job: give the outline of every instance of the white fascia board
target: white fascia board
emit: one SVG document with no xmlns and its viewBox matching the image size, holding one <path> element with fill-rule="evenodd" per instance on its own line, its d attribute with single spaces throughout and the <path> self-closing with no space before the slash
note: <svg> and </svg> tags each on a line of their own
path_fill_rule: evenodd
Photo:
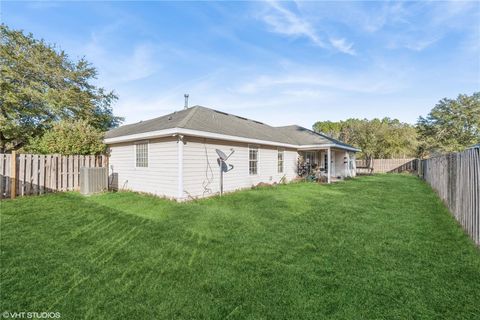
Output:
<svg viewBox="0 0 480 320">
<path fill-rule="evenodd" d="M 172 136 L 178 133 L 177 128 L 171 128 L 169 129 L 159 130 L 155 131 L 151 131 L 142 133 L 127 135 L 116 137 L 104 139 L 104 143 L 107 144 L 113 144 L 117 143 L 133 141 L 147 139 L 157 138 L 169 136 Z"/>
<path fill-rule="evenodd" d="M 330 147 L 338 148 L 356 152 L 361 150 L 351 147 L 347 147 L 335 144 L 300 145 L 296 145 L 264 140 L 228 135 L 196 130 L 181 128 L 171 128 L 167 129 L 147 132 L 104 139 L 105 145 L 146 139 L 150 139 L 171 136 L 181 134 L 181 135 L 198 137 L 240 142 L 264 145 L 277 146 L 302 150 L 307 150 L 324 149 Z"/>
<path fill-rule="evenodd" d="M 302 145 L 298 146 L 298 149 L 302 151 L 311 150 L 321 149 L 334 148 L 342 149 L 351 151 L 358 152 L 362 150 L 353 147 L 349 147 L 336 144 L 319 144 L 317 145 Z"/>
</svg>

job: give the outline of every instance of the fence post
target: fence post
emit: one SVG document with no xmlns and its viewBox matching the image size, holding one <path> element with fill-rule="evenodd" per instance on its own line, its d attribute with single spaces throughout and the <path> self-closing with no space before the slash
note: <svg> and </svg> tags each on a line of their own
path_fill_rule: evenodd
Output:
<svg viewBox="0 0 480 320">
<path fill-rule="evenodd" d="M 107 191 L 110 190 L 109 181 L 109 156 L 106 154 L 102 155 L 103 165 L 106 169 L 106 181 Z"/>
<path fill-rule="evenodd" d="M 16 182 L 17 178 L 16 161 L 16 151 L 12 151 L 11 156 L 11 164 L 10 162 L 11 168 L 10 172 L 11 176 L 11 199 L 14 199 L 16 196 Z"/>
</svg>

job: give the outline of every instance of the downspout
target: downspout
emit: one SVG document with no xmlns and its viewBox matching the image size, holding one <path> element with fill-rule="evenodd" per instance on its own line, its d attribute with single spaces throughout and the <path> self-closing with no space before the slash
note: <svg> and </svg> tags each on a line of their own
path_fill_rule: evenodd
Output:
<svg viewBox="0 0 480 320">
<path fill-rule="evenodd" d="M 178 164 L 177 171 L 178 175 L 177 180 L 178 178 L 177 200 L 181 200 L 183 198 L 184 188 L 183 167 L 183 161 L 184 137 L 183 135 L 177 135 L 177 166 Z"/>
</svg>

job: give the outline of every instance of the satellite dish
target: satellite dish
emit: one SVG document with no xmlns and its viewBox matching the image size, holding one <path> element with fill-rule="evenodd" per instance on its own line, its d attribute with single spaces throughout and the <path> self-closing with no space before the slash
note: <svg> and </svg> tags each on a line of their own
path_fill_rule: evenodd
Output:
<svg viewBox="0 0 480 320">
<path fill-rule="evenodd" d="M 223 172 L 227 172 L 231 171 L 234 167 L 233 165 L 229 164 L 228 164 L 220 159 L 217 159 L 217 162 L 219 166 L 221 171 Z"/>
<path fill-rule="evenodd" d="M 218 154 L 219 158 L 217 158 L 217 162 L 219 166 L 220 172 L 220 195 L 224 194 L 223 193 L 223 173 L 226 173 L 230 171 L 234 168 L 234 166 L 230 164 L 225 163 L 228 159 L 234 152 L 234 151 L 232 147 L 231 152 L 228 156 L 222 151 L 218 149 L 215 149 L 216 153 Z"/>
<path fill-rule="evenodd" d="M 224 152 L 218 149 L 214 149 L 216 150 L 216 152 L 221 160 L 226 161 L 228 157 L 227 156 Z"/>
</svg>

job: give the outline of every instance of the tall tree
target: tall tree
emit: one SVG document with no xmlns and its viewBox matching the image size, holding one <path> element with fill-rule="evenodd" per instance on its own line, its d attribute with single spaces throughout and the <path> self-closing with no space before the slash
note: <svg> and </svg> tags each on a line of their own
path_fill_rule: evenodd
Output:
<svg viewBox="0 0 480 320">
<path fill-rule="evenodd" d="M 333 138 L 338 139 L 344 140 L 346 138 L 340 136 L 344 135 L 344 134 L 343 130 L 345 126 L 344 125 L 344 121 L 335 122 L 333 121 L 319 121 L 315 123 L 314 122 L 313 129 L 315 131 L 320 132 Z M 346 121 L 351 120 L 353 119 L 349 119 Z"/>
<path fill-rule="evenodd" d="M 480 143 L 480 92 L 475 92 L 471 96 L 463 94 L 459 95 L 456 99 L 450 99 L 444 98 L 436 105 L 426 117 L 420 117 L 417 123 L 418 130 L 421 142 L 419 150 L 423 156 L 434 153 L 460 151 L 474 144 Z"/>
<path fill-rule="evenodd" d="M 362 150 L 359 156 L 366 159 L 377 158 L 387 158 L 411 156 L 415 156 L 417 145 L 417 135 L 414 126 L 401 122 L 397 119 L 384 118 L 380 119 L 376 118 L 371 120 L 363 119 L 352 119 L 336 122 L 327 121 L 314 123 L 313 129 L 350 144 L 357 146 Z"/>
<path fill-rule="evenodd" d="M 58 121 L 72 119 L 83 120 L 93 127 L 103 131 L 116 126 L 123 120 L 113 115 L 111 105 L 118 98 L 113 92 L 109 92 L 92 84 L 92 80 L 96 78 L 98 72 L 90 63 L 83 58 L 77 61 L 72 61 L 66 53 L 43 41 L 35 39 L 32 34 L 25 35 L 22 31 L 12 30 L 2 23 L 0 30 L 0 152 L 4 152 L 22 147 L 30 140 L 41 135 Z"/>
</svg>

